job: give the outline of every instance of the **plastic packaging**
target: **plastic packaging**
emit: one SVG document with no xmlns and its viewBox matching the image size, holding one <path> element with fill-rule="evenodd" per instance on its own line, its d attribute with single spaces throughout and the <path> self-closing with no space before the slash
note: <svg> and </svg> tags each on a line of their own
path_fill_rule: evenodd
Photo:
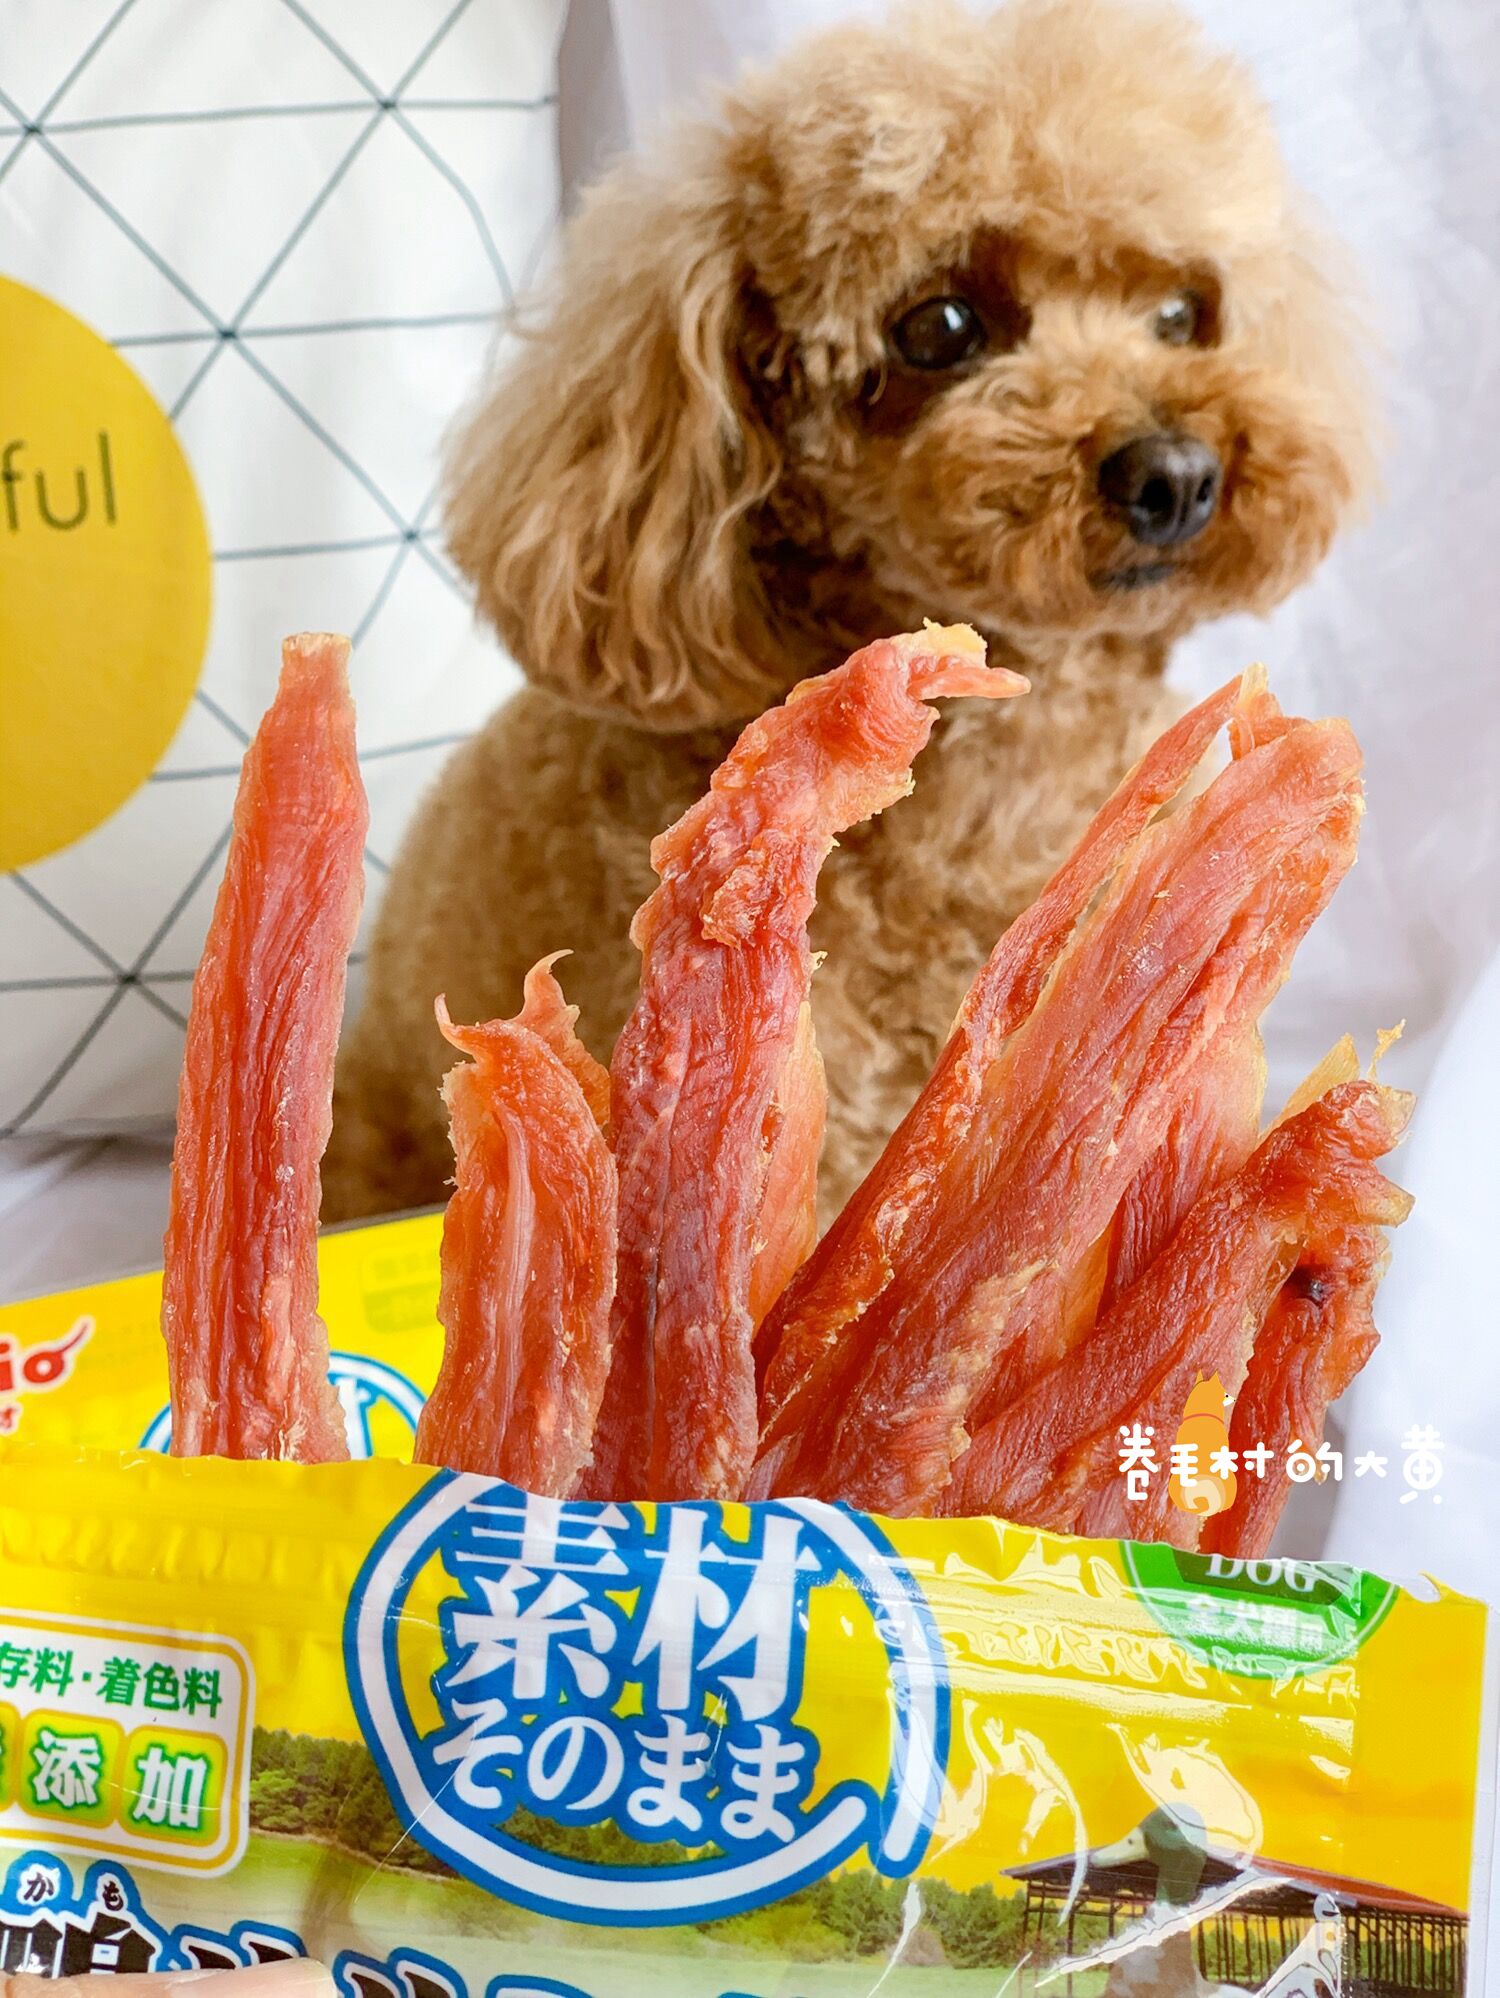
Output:
<svg viewBox="0 0 1500 1998">
<path fill-rule="evenodd" d="M 606 1506 L 533 1499 L 505 1485 L 381 1461 L 315 1468 L 10 1448 L 4 1482 L 0 1968 L 68 1971 L 224 1964 L 305 1949 L 332 1962 L 349 1997 L 552 1994 L 994 1993 L 1017 1975 L 1020 1988 L 1195 1990 L 1195 1978 L 1260 1991 L 1293 1959 L 1325 1988 L 1463 1991 L 1482 1704 L 1483 1610 L 1447 1593 L 1428 1603 L 1352 1570 L 1264 1561 L 1247 1573 L 1167 1549 L 1069 1540 L 989 1522 L 884 1522 L 819 1504 Z"/>
<path fill-rule="evenodd" d="M 162 1278 L 159 1270 L 0 1307 L 0 1437 L 110 1449 L 165 1449 L 171 1437 L 167 1366 L 160 1326 Z M 318 1242 L 319 1308 L 331 1332 L 331 1379 L 344 1406 L 351 1456 L 410 1458 L 418 1417 L 441 1360 L 444 1336 L 436 1317 L 441 1213 L 426 1214 L 323 1234 Z"/>
<path fill-rule="evenodd" d="M 817 1503 L 606 1505 L 539 1500 L 503 1484 L 397 1463 L 436 1363 L 434 1216 L 326 1238 L 321 1276 L 346 1411 L 370 1461 L 319 1467 L 166 1458 L 128 1446 L 163 1439 L 164 1378 L 150 1277 L 0 1313 L 0 1402 L 20 1410 L 0 1463 L 0 1972 L 227 1966 L 305 1950 L 331 1963 L 350 1998 L 838 1998 L 1046 1992 L 1472 1992 L 1475 1832 L 1488 1761 L 1483 1607 L 1326 1564 L 1214 1560 L 1153 1546 L 1069 1539 L 989 1521 L 885 1521 Z"/>
</svg>

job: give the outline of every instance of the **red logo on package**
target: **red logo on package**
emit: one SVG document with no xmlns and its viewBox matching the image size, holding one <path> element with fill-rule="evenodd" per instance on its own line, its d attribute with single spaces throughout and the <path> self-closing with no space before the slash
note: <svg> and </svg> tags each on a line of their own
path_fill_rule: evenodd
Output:
<svg viewBox="0 0 1500 1998">
<path fill-rule="evenodd" d="M 71 1377 L 78 1354 L 93 1334 L 95 1320 L 83 1315 L 61 1338 L 22 1346 L 12 1335 L 0 1334 L 0 1434 L 13 1432 L 19 1424 L 22 1411 L 16 1397 L 52 1389 Z"/>
</svg>

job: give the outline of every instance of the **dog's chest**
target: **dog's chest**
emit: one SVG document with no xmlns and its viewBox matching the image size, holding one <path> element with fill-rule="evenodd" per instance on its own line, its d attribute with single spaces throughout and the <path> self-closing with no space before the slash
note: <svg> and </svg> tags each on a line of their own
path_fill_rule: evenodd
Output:
<svg viewBox="0 0 1500 1998">
<path fill-rule="evenodd" d="M 1131 677 L 1107 686 L 1063 674 L 1014 704 L 949 706 L 917 764 L 915 792 L 872 823 L 850 831 L 824 868 L 811 933 L 815 947 L 826 954 L 814 984 L 814 1012 L 831 1094 L 825 1195 L 836 1202 L 850 1190 L 920 1086 L 949 1030 L 962 994 L 1003 930 L 1033 898 L 1066 854 L 1090 815 L 1159 730 L 1169 701 L 1159 680 Z"/>
<path fill-rule="evenodd" d="M 943 702 L 930 742 L 916 761 L 914 792 L 876 819 L 845 834 L 820 875 L 810 938 L 822 957 L 812 999 L 831 1101 L 819 1199 L 826 1219 L 850 1192 L 923 1082 L 949 1030 L 962 994 L 1006 926 L 1029 903 L 1068 851 L 1091 814 L 1164 723 L 1168 699 L 1156 674 L 1107 669 L 1097 658 L 1059 661 L 1017 702 Z M 632 1005 L 639 960 L 624 941 L 630 915 L 655 885 L 648 858 L 650 837 L 699 797 L 730 742 L 729 735 L 648 738 L 607 724 L 579 734 L 574 725 L 558 760 L 554 819 L 590 845 L 586 877 L 599 903 L 579 939 L 572 980 L 603 1055 Z M 556 913 L 549 905 L 550 929 L 525 944 L 533 958 L 556 936 Z"/>
<path fill-rule="evenodd" d="M 1039 686 L 1020 703 L 948 705 L 916 765 L 914 793 L 877 818 L 846 833 L 821 874 L 813 942 L 830 954 L 819 978 L 853 987 L 882 976 L 921 977 L 923 964 L 957 964 L 971 976 L 1007 923 L 1029 903 L 1072 846 L 1089 817 L 1163 724 L 1170 700 L 1157 680 L 1107 689 Z"/>
</svg>

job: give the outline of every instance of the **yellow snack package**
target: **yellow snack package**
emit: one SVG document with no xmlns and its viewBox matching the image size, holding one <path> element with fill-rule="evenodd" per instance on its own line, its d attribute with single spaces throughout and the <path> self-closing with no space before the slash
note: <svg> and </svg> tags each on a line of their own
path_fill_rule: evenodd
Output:
<svg viewBox="0 0 1500 1998">
<path fill-rule="evenodd" d="M 403 1410 L 380 1378 L 349 1373 L 345 1404 L 367 1460 L 324 1467 L 169 1458 L 129 1446 L 154 1431 L 165 1387 L 147 1278 L 0 1316 L 21 1415 L 0 1462 L 0 1967 L 50 1973 L 244 1965 L 304 1951 L 327 1960 L 349 1998 L 996 1998 L 999 1993 L 1442 1993 L 1477 1991 L 1475 1852 L 1489 1764 L 1484 1608 L 1443 1590 L 1413 1591 L 1333 1564 L 1214 1558 L 975 1521 L 882 1520 L 818 1502 L 603 1504 L 536 1498 L 501 1482 L 394 1461 Z M 336 1350 L 420 1389 L 436 1363 L 430 1218 L 327 1239 L 323 1294 Z M 55 1379 L 33 1356 L 73 1336 Z M 107 1437 L 106 1400 L 136 1435 Z"/>
<path fill-rule="evenodd" d="M 153 1271 L 0 1307 L 0 1437 L 111 1449 L 167 1449 L 171 1434 L 166 1355 L 160 1329 L 162 1272 Z M 331 1377 L 344 1405 L 351 1456 L 410 1458 L 418 1416 L 441 1360 L 444 1334 L 436 1316 L 442 1214 L 433 1212 L 323 1234 L 318 1243 L 319 1309 L 331 1333 Z"/>
</svg>

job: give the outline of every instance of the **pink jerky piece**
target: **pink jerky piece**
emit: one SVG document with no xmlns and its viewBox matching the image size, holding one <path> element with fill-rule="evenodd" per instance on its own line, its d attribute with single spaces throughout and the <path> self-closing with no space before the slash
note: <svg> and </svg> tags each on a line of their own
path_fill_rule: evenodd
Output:
<svg viewBox="0 0 1500 1998">
<path fill-rule="evenodd" d="M 1174 1113 L 1220 1035 L 1251 1025 L 1284 975 L 1293 949 L 1352 859 L 1360 804 L 1358 747 L 1342 722 L 1298 723 L 1251 749 L 1173 816 L 1117 848 L 1122 861 L 1098 905 L 1054 953 L 1045 986 L 1005 1040 L 986 1034 L 975 1087 L 958 1092 L 967 1114 L 948 1126 L 948 1142 L 921 1146 L 915 1200 L 891 1242 L 854 1236 L 815 1258 L 833 1308 L 812 1324 L 813 1350 L 835 1328 L 806 1386 L 767 1375 L 767 1434 L 751 1492 L 826 1496 L 896 1514 L 933 1510 L 964 1449 L 975 1408 L 1012 1393 L 1047 1365 L 1061 1301 L 1137 1175 L 1167 1138 Z M 921 1101 L 869 1178 L 877 1214 L 888 1207 L 881 1183 L 913 1184 L 905 1160 Z M 803 1345 L 811 1264 L 783 1301 L 787 1334 Z M 953 1082 L 970 1065 L 969 1026 L 963 1018 L 935 1076 Z M 857 1312 L 840 1303 L 840 1276 L 853 1280 Z M 984 995 L 995 960 L 975 988 Z M 1097 821 L 1080 852 L 1100 838 Z"/>
<path fill-rule="evenodd" d="M 632 935 L 643 953 L 641 998 L 617 1045 L 612 1068 L 615 1153 L 620 1175 L 620 1252 L 612 1371 L 583 1493 L 589 1497 L 736 1498 L 754 1453 L 758 1421 L 752 1343 L 758 1316 L 812 1239 L 815 1162 L 824 1098 L 806 1011 L 813 968 L 806 932 L 819 870 L 840 831 L 884 808 L 910 789 L 910 767 L 936 719 L 928 703 L 943 695 L 1009 696 L 1025 690 L 1015 674 L 984 668 L 982 642 L 961 626 L 877 642 L 828 675 L 799 684 L 785 704 L 751 722 L 714 778 L 710 792 L 652 846 L 660 885 L 637 915 Z"/>
<path fill-rule="evenodd" d="M 752 1498 L 812 1487 L 841 1395 L 848 1392 L 863 1361 L 879 1298 L 896 1279 L 904 1244 L 930 1225 L 945 1162 L 976 1116 L 989 1072 L 1006 1041 L 1030 1014 L 1049 974 L 1089 905 L 1163 805 L 1176 796 L 1235 707 L 1241 683 L 1234 680 L 1183 717 L 1152 746 L 1097 815 L 1075 849 L 1033 904 L 1006 930 L 968 993 L 951 1036 L 919 1097 L 868 1175 L 773 1309 L 761 1335 L 770 1356 L 763 1387 L 761 1452 L 748 1488 Z"/>
<path fill-rule="evenodd" d="M 342 1413 L 328 1381 L 328 1340 L 316 1308 L 319 1162 L 330 1132 L 334 1057 L 343 1008 L 346 963 L 363 901 L 362 856 L 368 813 L 357 761 L 344 638 L 309 633 L 285 641 L 279 690 L 244 759 L 225 871 L 193 990 L 180 1084 L 161 1319 L 169 1358 L 174 1454 L 332 1461 L 348 1456 Z"/>
<path fill-rule="evenodd" d="M 524 1011 L 515 1019 L 456 1027 L 439 1000 L 438 1023 L 451 1044 L 473 1059 L 455 1065 L 444 1080 L 456 1160 L 456 1187 L 445 1214 L 439 1315 L 447 1334 L 442 1366 L 421 1418 L 415 1448 L 417 1461 L 502 1478 L 540 1495 L 565 1496 L 585 1463 L 608 1370 L 616 1243 L 616 1174 L 600 1125 L 608 1078 L 573 1034 L 576 1009 L 566 1006 L 547 959 L 527 976 Z"/>
</svg>

